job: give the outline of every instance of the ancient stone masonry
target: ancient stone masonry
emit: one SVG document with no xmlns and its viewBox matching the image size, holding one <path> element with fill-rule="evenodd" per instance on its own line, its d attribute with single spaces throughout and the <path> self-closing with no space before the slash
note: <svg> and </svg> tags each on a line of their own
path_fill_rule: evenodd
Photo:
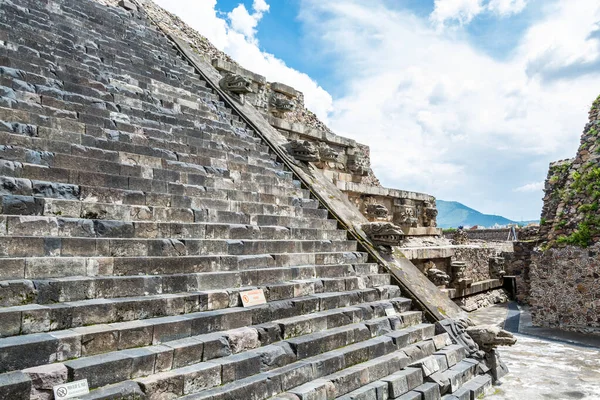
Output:
<svg viewBox="0 0 600 400">
<path fill-rule="evenodd" d="M 582 249 L 571 246 L 533 253 L 530 270 L 531 286 L 529 296 L 532 312 L 533 324 L 541 326 L 552 327 L 589 333 L 600 334 L 600 243 L 586 249 Z"/>
<path fill-rule="evenodd" d="M 545 188 L 544 207 L 542 211 L 541 228 L 541 233 L 544 239 L 548 241 L 550 245 L 559 244 L 570 244 L 584 246 L 600 241 L 600 215 L 599 211 L 600 197 L 600 97 L 594 101 L 589 114 L 589 120 L 582 135 L 579 149 L 575 158 L 571 160 L 565 160 L 551 164 Z"/>
<path fill-rule="evenodd" d="M 492 382 L 487 356 L 470 348 L 474 343 L 465 331 L 436 331 L 435 321 L 464 314 L 407 259 L 378 251 L 374 243 L 393 246 L 404 232 L 393 224 L 365 229 L 375 241 L 364 238 L 354 224 L 366 225 L 368 221 L 318 169 L 304 161 L 293 161 L 280 147 L 288 142 L 251 103 L 257 82 L 224 77 L 209 63 L 159 27 L 193 35 L 194 50 L 224 62 L 231 62 L 193 32 L 170 24 L 176 21 L 150 2 L 103 0 L 104 4 L 87 0 L 0 0 L 0 399 L 20 400 L 51 399 L 53 385 L 85 379 L 93 391 L 80 400 L 139 399 L 265 400 L 269 399 L 372 398 L 393 392 L 395 398 L 477 398 Z M 266 303 L 244 308 L 242 292 L 253 290 L 263 292 Z M 241 90 L 247 98 L 243 103 L 230 94 Z M 333 160 L 332 151 L 316 151 L 324 159 Z M 287 116 L 285 102 L 272 105 Z M 160 20 L 158 28 L 147 15 Z"/>
<path fill-rule="evenodd" d="M 508 264 L 508 273 L 520 275 L 521 283 L 517 278 L 517 287 L 521 286 L 524 290 L 517 295 L 531 304 L 533 323 L 542 326 L 581 331 L 599 332 L 600 322 L 600 257 L 597 252 L 600 238 L 600 96 L 593 103 L 589 113 L 589 120 L 584 129 L 576 157 L 570 160 L 563 160 L 551 164 L 545 186 L 545 194 L 539 235 L 532 240 L 516 260 Z"/>
</svg>

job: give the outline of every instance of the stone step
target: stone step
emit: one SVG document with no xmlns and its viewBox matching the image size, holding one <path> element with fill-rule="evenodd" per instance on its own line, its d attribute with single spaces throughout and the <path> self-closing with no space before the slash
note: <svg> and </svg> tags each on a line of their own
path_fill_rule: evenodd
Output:
<svg viewBox="0 0 600 400">
<path fill-rule="evenodd" d="M 21 306 L 31 304 L 48 304 L 93 299 L 156 295 L 204 290 L 221 290 L 230 293 L 237 293 L 241 287 L 258 286 L 265 289 L 267 299 L 277 300 L 302 293 L 307 295 L 324 291 L 338 291 L 362 289 L 389 285 L 391 281 L 390 275 L 376 273 L 360 274 L 351 267 L 353 274 L 349 276 L 346 268 L 334 268 L 325 276 L 284 282 L 277 280 L 282 276 L 281 269 L 253 270 L 196 274 L 179 274 L 144 276 L 117 276 L 73 277 L 30 280 L 21 279 L 1 281 L 0 292 L 0 307 Z M 341 272 L 342 276 L 331 276 Z"/>
<path fill-rule="evenodd" d="M 25 64 L 30 64 L 33 55 L 58 64 L 68 64 L 69 59 L 59 56 L 60 52 L 75 52 L 79 50 L 73 45 L 67 44 L 65 47 L 67 33 L 63 31 L 55 33 L 45 32 L 44 38 L 54 39 L 53 45 L 56 50 L 53 55 L 44 52 L 47 48 L 47 42 L 40 44 L 40 37 L 32 35 L 32 28 L 21 21 L 15 20 L 8 23 L 0 17 L 0 29 L 20 38 L 16 40 L 9 35 L 7 41 L 11 46 L 7 46 L 7 50 L 16 50 L 10 59 L 19 59 Z M 185 82 L 168 81 L 168 85 L 176 85 L 177 89 L 165 92 L 173 97 L 179 97 L 194 101 L 197 96 L 186 96 L 186 91 L 191 89 L 202 94 L 207 103 L 214 101 L 214 105 L 220 112 L 222 107 L 217 96 L 215 96 L 210 88 L 205 87 L 206 82 L 202 81 L 188 65 L 172 51 L 166 53 L 162 50 L 161 57 L 170 57 L 172 61 L 168 68 L 176 69 L 187 68 Z M 102 66 L 118 75 L 119 71 L 110 64 L 110 59 L 118 55 L 119 49 L 115 47 L 111 48 L 111 42 L 105 41 L 102 45 L 103 58 L 108 62 Z M 129 75 L 128 80 L 144 83 L 152 79 L 156 79 L 166 83 L 164 76 L 156 75 L 150 77 L 138 74 L 139 70 L 135 65 L 121 65 L 134 73 Z M 145 56 L 144 50 L 148 42 L 140 41 L 138 50 L 126 46 L 128 52 L 126 57 L 137 57 L 136 53 Z M 78 75 L 92 75 L 90 69 L 85 67 L 92 63 L 84 64 L 74 64 L 82 70 Z M 63 80 L 71 80 L 73 75 L 59 75 Z M 89 37 L 90 41 L 102 40 L 100 34 L 96 37 Z M 137 92 L 130 90 L 123 90 L 118 93 L 128 94 Z M 32 64 L 30 68 L 37 72 L 43 73 L 43 70 L 35 69 Z M 130 84 L 127 89 L 136 87 Z M 170 62 L 163 59 L 163 63 Z M 104 90 L 111 90 L 110 86 Z M 85 36 L 85 31 L 80 32 Z"/>
<path fill-rule="evenodd" d="M 432 342 L 419 345 L 397 344 L 404 352 L 408 358 L 407 367 L 379 379 L 337 398 L 341 400 L 350 400 L 372 398 L 383 398 L 408 400 L 413 399 L 419 400 L 423 399 L 440 400 L 440 394 L 448 391 L 450 387 L 447 383 L 436 380 L 440 374 L 455 375 L 456 366 L 466 355 L 466 351 L 462 346 L 451 344 L 447 335 L 435 336 Z M 469 363 L 473 370 L 475 364 Z M 453 386 L 454 391 L 459 390 Z"/>
<path fill-rule="evenodd" d="M 197 256 L 208 254 L 237 255 L 261 255 L 275 253 L 313 253 L 336 252 L 351 252 L 357 250 L 357 241 L 342 240 L 338 241 L 322 240 L 258 240 L 246 239 L 242 240 L 220 239 L 184 239 L 178 240 L 168 239 L 122 238 L 87 238 L 23 236 L 1 236 L 0 241 L 0 258 L 29 257 L 164 257 Z"/>
<path fill-rule="evenodd" d="M 488 393 L 492 386 L 492 380 L 491 376 L 487 375 L 478 375 L 467 382 L 459 389 L 456 392 L 442 396 L 442 400 L 471 400 L 482 399 Z"/>
<path fill-rule="evenodd" d="M 37 257 L 7 258 L 2 259 L 3 268 L 0 272 L 1 279 L 36 279 L 79 276 L 113 275 L 117 276 L 143 274 L 151 275 L 164 274 L 176 274 L 236 271 L 246 269 L 269 269 L 288 268 L 288 275 L 301 274 L 301 276 L 315 277 L 315 271 L 326 265 L 333 265 L 340 268 L 346 268 L 346 264 L 366 263 L 368 258 L 367 253 L 355 252 L 337 252 L 333 253 L 292 253 L 238 256 L 212 255 L 200 256 L 158 257 Z"/>
<path fill-rule="evenodd" d="M 43 153 L 46 157 L 41 161 L 45 164 L 53 163 L 57 166 L 78 163 L 77 155 L 93 159 L 95 163 L 104 167 L 133 174 L 141 170 L 146 176 L 152 173 L 152 168 L 179 171 L 190 170 L 197 173 L 201 168 L 194 165 L 202 166 L 210 172 L 210 167 L 226 169 L 229 164 L 231 171 L 262 173 L 273 175 L 283 169 L 282 164 L 275 161 L 265 146 L 261 146 L 260 151 L 223 144 L 234 140 L 223 134 L 206 133 L 206 129 L 189 130 L 186 135 L 177 142 L 172 133 L 169 137 L 161 131 L 145 129 L 143 134 L 134 134 L 105 129 L 98 132 L 78 133 L 88 126 L 75 120 L 70 123 L 71 127 L 61 128 L 66 122 L 59 120 L 49 127 L 33 125 L 7 120 L 17 118 L 29 121 L 29 113 L 12 109 L 0 108 L 0 116 L 3 120 L 0 125 L 3 142 L 14 147 L 12 153 L 4 152 L 18 161 L 18 156 L 32 158 L 28 153 Z M 126 164 L 124 166 L 113 166 L 110 162 Z M 153 136 L 166 136 L 160 139 L 153 139 Z M 72 130 L 65 132 L 59 128 Z"/>
<path fill-rule="evenodd" d="M 146 178 L 140 168 L 135 166 L 116 164 L 111 164 L 122 170 L 116 171 L 112 168 L 106 168 L 90 166 L 90 168 L 78 168 L 76 164 L 69 165 L 65 168 L 27 163 L 24 156 L 20 161 L 8 160 L 2 157 L 2 173 L 7 177 L 46 181 L 77 185 L 90 185 L 104 187 L 114 187 L 120 189 L 139 190 L 166 193 L 170 183 L 177 184 L 185 184 L 218 189 L 233 189 L 238 188 L 242 190 L 255 191 L 262 186 L 275 186 L 294 187 L 290 174 L 282 172 L 280 177 L 248 173 L 240 173 L 236 180 L 226 177 L 220 177 L 215 174 L 209 175 L 201 171 L 197 173 L 179 173 L 171 171 L 154 169 Z M 87 162 L 92 165 L 91 161 Z"/>
<path fill-rule="evenodd" d="M 1 134 L 6 144 L 16 145 L 42 152 L 65 152 L 72 151 L 79 152 L 88 148 L 100 152 L 116 152 L 134 155 L 124 160 L 135 160 L 145 157 L 157 157 L 179 162 L 198 163 L 217 167 L 229 162 L 244 162 L 258 167 L 269 168 L 281 168 L 281 164 L 275 161 L 276 157 L 263 146 L 260 151 L 223 144 L 226 140 L 215 134 L 203 133 L 206 129 L 194 129 L 195 136 L 206 135 L 205 139 L 187 135 L 182 138 L 183 142 L 175 140 L 173 135 L 160 139 L 153 137 L 161 134 L 159 130 L 135 126 L 130 130 L 137 131 L 141 129 L 142 133 L 124 132 L 106 128 L 92 131 L 89 125 L 75 120 L 53 117 L 7 108 L 0 108 Z"/>
<path fill-rule="evenodd" d="M 167 317 L 198 312 L 204 308 L 214 310 L 224 308 L 232 310 L 239 306 L 238 291 L 254 289 L 259 284 L 223 292 L 188 292 L 176 294 L 144 295 L 138 297 L 102 298 L 45 305 L 33 304 L 0 308 L 0 314 L 6 322 L 0 328 L 0 337 L 7 337 L 13 335 L 46 332 L 98 324 L 107 324 L 123 321 L 132 321 L 160 317 Z M 382 287 L 367 288 L 343 292 L 317 293 L 311 294 L 311 301 L 324 309 L 355 304 L 366 299 L 370 301 L 399 294 L 398 288 L 389 284 Z M 228 298 L 224 297 L 227 292 Z"/>
<path fill-rule="evenodd" d="M 157 222 L 109 220 L 101 220 L 61 217 L 25 216 L 0 215 L 0 237 L 7 236 L 35 236 L 69 238 L 132 238 L 172 240 L 175 245 L 178 240 L 189 239 L 222 239 L 241 240 L 245 239 L 264 240 L 285 240 L 289 239 L 300 240 L 321 240 L 344 241 L 347 237 L 347 232 L 343 230 L 307 228 L 290 228 L 282 226 L 263 226 L 206 222 L 190 223 Z"/>
<path fill-rule="evenodd" d="M 414 366 L 411 362 L 413 355 L 413 348 L 419 349 L 421 354 L 425 354 L 424 357 L 432 357 L 427 355 L 451 343 L 447 334 L 435 336 L 425 334 L 423 340 L 413 342 L 407 346 L 393 346 L 399 351 L 388 355 L 350 367 L 295 388 L 288 391 L 302 400 L 311 399 L 321 393 L 326 394 L 327 398 L 335 398 L 343 400 L 375 398 L 373 399 L 383 398 L 398 399 L 410 390 L 423 396 L 416 399 L 439 399 L 439 387 L 435 383 L 424 382 L 425 376 L 422 369 Z M 435 396 L 437 388 L 437 398 Z"/>
<path fill-rule="evenodd" d="M 379 296 L 387 293 L 369 290 L 376 297 L 370 296 L 367 300 L 368 304 L 362 304 L 361 292 L 356 291 L 354 298 L 344 293 L 316 294 L 290 300 L 270 302 L 264 305 L 247 308 L 240 307 L 191 313 L 187 314 L 121 322 L 103 323 L 106 318 L 100 309 L 95 309 L 95 325 L 78 327 L 47 333 L 36 333 L 0 339 L 1 372 L 8 372 L 45 364 L 50 362 L 95 355 L 142 346 L 149 346 L 200 335 L 212 334 L 216 332 L 270 323 L 271 327 L 275 327 L 281 337 L 283 326 L 293 327 L 295 321 L 283 320 L 281 325 L 276 321 L 293 316 L 296 320 L 305 314 L 310 321 L 320 321 L 318 325 L 310 327 L 311 331 L 301 329 L 286 331 L 287 339 L 291 346 L 295 346 L 304 354 L 308 354 L 304 347 L 309 346 L 307 340 L 291 343 L 297 336 L 312 332 L 316 333 L 334 327 L 341 327 L 384 315 L 386 307 L 400 311 L 405 310 L 410 306 L 410 302 L 403 298 L 379 300 Z M 403 312 L 390 318 L 395 321 L 395 326 L 418 324 L 422 318 L 420 312 Z M 331 302 L 336 296 L 344 302 Z M 388 332 L 392 329 L 388 321 Z"/>
<path fill-rule="evenodd" d="M 296 355 L 296 361 L 284 366 L 275 365 L 275 370 L 270 366 L 264 366 L 252 376 L 242 378 L 230 383 L 222 381 L 223 385 L 213 389 L 197 388 L 198 393 L 186 394 L 185 385 L 183 391 L 184 399 L 238 399 L 242 398 L 265 399 L 285 391 L 305 382 L 316 380 L 321 381 L 324 376 L 344 368 L 352 369 L 355 364 L 365 362 L 374 365 L 378 364 L 393 368 L 398 367 L 402 362 L 401 354 L 393 354 L 397 349 L 386 336 L 376 336 L 371 339 L 367 329 L 360 328 L 354 334 L 354 338 L 346 336 L 337 339 L 334 333 L 332 336 L 337 343 L 333 343 L 322 350 L 329 350 L 312 357 L 306 358 Z M 143 388 L 153 389 L 145 386 L 146 380 L 140 379 Z M 150 393 L 146 392 L 150 399 L 154 398 L 150 389 Z M 252 397 L 243 397 L 244 392 Z M 342 344 L 354 342 L 346 347 Z M 335 347 L 340 345 L 344 346 L 337 349 Z M 343 334 L 343 330 L 335 329 Z M 190 388 L 188 392 L 195 391 Z M 312 398 L 322 398 L 317 396 Z"/>
<path fill-rule="evenodd" d="M 134 190 L 100 187 L 85 185 L 73 185 L 5 176 L 0 176 L 0 195 L 19 195 L 50 198 L 80 200 L 88 202 L 93 202 L 149 206 L 187 206 L 207 200 L 223 200 L 281 205 L 308 208 L 318 208 L 318 201 L 310 199 L 310 192 L 295 187 L 291 188 L 268 186 L 261 187 L 263 193 L 229 189 L 216 189 L 195 185 L 168 183 L 166 193 L 154 193 L 150 191 Z M 9 168 L 15 164 L 1 163 L 2 167 Z"/>
<path fill-rule="evenodd" d="M 334 399 L 338 392 L 342 393 L 355 386 L 362 386 L 370 380 L 374 380 L 406 367 L 408 362 L 406 354 L 392 343 L 386 335 L 335 350 L 297 362 L 285 367 L 266 372 L 212 389 L 182 397 L 187 400 L 231 400 L 243 398 L 243 392 L 252 393 L 252 399 Z M 427 328 L 424 332 L 426 340 L 420 343 L 431 341 L 433 336 L 433 329 Z M 388 398 L 386 397 L 366 397 L 370 398 Z"/>
<path fill-rule="evenodd" d="M 200 181 L 199 175 L 207 179 L 211 177 L 228 178 L 235 180 L 246 179 L 253 179 L 260 183 L 278 183 L 282 180 L 291 179 L 291 172 L 285 172 L 280 164 L 273 162 L 268 166 L 264 161 L 258 165 L 240 161 L 236 159 L 230 160 L 215 159 L 207 156 L 198 156 L 178 153 L 170 154 L 147 147 L 139 150 L 142 154 L 111 150 L 90 146 L 99 140 L 85 136 L 83 142 L 93 142 L 86 145 L 74 144 L 54 139 L 26 137 L 3 131 L 1 135 L 6 144 L 0 150 L 0 157 L 5 160 L 65 169 L 73 169 L 157 180 L 166 180 L 182 183 Z M 14 125 L 0 121 L 0 129 L 15 129 Z M 55 138 L 57 132 L 51 131 L 43 133 Z M 261 181 L 254 179 L 260 175 L 264 175 Z M 264 182 L 265 178 L 272 180 Z"/>
<path fill-rule="evenodd" d="M 289 228 L 300 228 L 333 230 L 337 229 L 337 220 L 328 219 L 328 210 L 320 209 L 285 206 L 280 207 L 268 204 L 218 200 L 207 200 L 202 204 L 198 205 L 203 208 L 179 207 L 146 206 L 82 201 L 31 196 L 11 195 L 1 195 L 0 200 L 0 214 L 11 216 L 21 215 L 26 216 L 64 217 L 89 220 L 118 221 L 122 224 L 141 222 L 173 222 L 186 224 L 197 223 L 215 223 L 253 225 L 262 226 L 281 226 Z M 221 210 L 210 207 L 220 203 L 231 210 Z M 271 211 L 277 213 L 279 209 L 292 215 L 276 215 L 265 213 Z M 108 226 L 109 222 L 102 224 Z"/>
</svg>

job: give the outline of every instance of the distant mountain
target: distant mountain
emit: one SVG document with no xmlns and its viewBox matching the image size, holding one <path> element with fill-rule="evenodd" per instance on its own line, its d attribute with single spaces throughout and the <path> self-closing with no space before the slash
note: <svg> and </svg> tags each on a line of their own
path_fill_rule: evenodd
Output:
<svg viewBox="0 0 600 400">
<path fill-rule="evenodd" d="M 484 214 L 478 211 L 468 207 L 461 203 L 454 201 L 449 201 L 437 200 L 436 203 L 438 211 L 437 222 L 439 228 L 456 228 L 459 226 L 467 226 L 471 227 L 476 225 L 484 227 L 492 227 L 496 224 L 503 225 L 518 223 L 519 224 L 527 224 L 531 222 L 539 222 L 537 221 L 525 221 L 519 222 L 513 221 L 501 216 Z"/>
</svg>

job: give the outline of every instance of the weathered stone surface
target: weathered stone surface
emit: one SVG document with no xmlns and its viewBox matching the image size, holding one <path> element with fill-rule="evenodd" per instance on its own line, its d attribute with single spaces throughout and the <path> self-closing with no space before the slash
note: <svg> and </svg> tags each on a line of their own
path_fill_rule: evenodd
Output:
<svg viewBox="0 0 600 400">
<path fill-rule="evenodd" d="M 79 397 L 80 400 L 146 400 L 146 395 L 142 391 L 140 387 L 136 382 L 130 381 L 126 381 L 121 383 L 104 387 L 93 391 L 88 394 Z"/>
<path fill-rule="evenodd" d="M 28 375 L 31 380 L 32 388 L 31 395 L 32 399 L 41 400 L 51 400 L 54 398 L 53 391 L 53 386 L 67 382 L 68 374 L 67 368 L 62 363 L 56 363 L 24 369 L 22 372 Z"/>
<path fill-rule="evenodd" d="M 31 384 L 31 380 L 27 375 L 21 372 L 13 372 L 0 375 L 0 398 L 13 400 L 30 400 Z"/>
<path fill-rule="evenodd" d="M 465 332 L 478 344 L 479 348 L 487 352 L 498 346 L 510 346 L 516 344 L 516 338 L 509 332 L 502 329 L 497 326 L 489 325 L 479 325 L 481 326 L 468 327 Z"/>
<path fill-rule="evenodd" d="M 259 347 L 261 344 L 259 340 L 259 336 L 257 330 L 252 328 L 241 328 L 239 329 L 231 330 L 226 333 L 231 349 L 234 354 Z"/>
<path fill-rule="evenodd" d="M 4 214 L 23 215 L 40 215 L 43 213 L 44 205 L 44 201 L 43 199 L 26 196 L 18 196 L 6 195 L 2 197 L 2 211 Z"/>
</svg>

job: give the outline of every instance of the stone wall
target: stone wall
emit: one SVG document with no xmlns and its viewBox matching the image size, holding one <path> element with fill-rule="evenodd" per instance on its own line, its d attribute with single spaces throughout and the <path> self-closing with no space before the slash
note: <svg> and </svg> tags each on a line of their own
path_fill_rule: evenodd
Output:
<svg viewBox="0 0 600 400">
<path fill-rule="evenodd" d="M 465 231 L 469 239 L 473 240 L 496 241 L 506 241 L 508 237 L 510 230 L 509 228 L 502 228 L 498 229 L 475 229 L 471 230 L 467 229 Z M 454 232 L 445 232 L 444 236 L 449 239 L 453 239 Z"/>
<path fill-rule="evenodd" d="M 589 120 L 584 129 L 577 154 L 574 159 L 556 162 L 551 164 L 545 184 L 545 196 L 541 222 L 543 237 L 550 246 L 570 244 L 585 247 L 600 241 L 600 215 L 599 211 L 600 191 L 600 96 L 594 102 L 589 113 Z"/>
<path fill-rule="evenodd" d="M 514 251 L 505 253 L 502 254 L 506 261 L 505 267 L 506 275 L 509 276 L 515 276 L 516 282 L 516 298 L 518 302 L 525 304 L 530 304 L 530 291 L 531 281 L 530 272 L 531 258 L 534 250 L 538 243 L 537 241 L 518 241 L 513 243 Z"/>
<path fill-rule="evenodd" d="M 475 282 L 491 279 L 492 277 L 490 273 L 490 258 L 497 256 L 498 252 L 496 248 L 476 247 L 461 247 L 456 248 L 454 251 L 454 259 L 466 262 L 467 264 L 467 269 L 466 271 L 467 277 L 471 279 Z"/>
<path fill-rule="evenodd" d="M 533 253 L 531 267 L 531 294 L 530 299 L 532 316 L 534 325 L 544 326 L 584 332 L 594 332 L 600 335 L 600 243 L 586 249 L 570 246 Z"/>
</svg>

